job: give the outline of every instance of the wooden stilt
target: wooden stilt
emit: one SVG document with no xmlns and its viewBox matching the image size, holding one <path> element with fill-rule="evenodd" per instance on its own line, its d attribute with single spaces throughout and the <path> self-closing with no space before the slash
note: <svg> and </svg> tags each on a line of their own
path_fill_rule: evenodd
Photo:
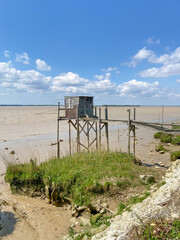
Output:
<svg viewBox="0 0 180 240">
<path fill-rule="evenodd" d="M 69 122 L 69 153 L 71 156 L 71 122 L 69 120 L 68 124 Z"/>
<path fill-rule="evenodd" d="M 95 107 L 95 117 L 97 117 L 97 107 Z"/>
<path fill-rule="evenodd" d="M 95 132 L 96 138 L 95 136 L 96 140 L 96 150 L 98 150 L 98 125 L 96 121 L 95 124 Z"/>
<path fill-rule="evenodd" d="M 120 149 L 120 130 L 118 128 L 118 149 Z"/>
<path fill-rule="evenodd" d="M 58 109 L 57 124 L 57 158 L 60 158 L 60 135 L 59 128 L 60 114 L 60 102 L 58 102 Z"/>
<path fill-rule="evenodd" d="M 130 136 L 131 126 L 131 122 L 130 118 L 131 114 L 131 110 L 130 109 L 126 110 L 128 111 L 128 154 L 130 154 Z"/>
<path fill-rule="evenodd" d="M 99 108 L 99 150 L 101 150 L 101 108 Z"/>
<path fill-rule="evenodd" d="M 107 144 L 107 149 L 109 152 L 109 138 L 108 125 L 108 121 L 105 125 L 106 136 Z"/>
<path fill-rule="evenodd" d="M 136 119 L 136 108 L 134 108 L 134 122 Z"/>
<path fill-rule="evenodd" d="M 135 159 L 135 140 L 136 136 L 135 131 L 135 125 L 133 125 L 133 130 L 132 128 L 133 132 L 133 151 L 134 161 Z"/>
<path fill-rule="evenodd" d="M 89 139 L 89 121 L 85 122 L 87 123 L 87 141 L 88 151 L 89 149 L 89 144 L 90 146 Z"/>
<path fill-rule="evenodd" d="M 107 149 L 109 152 L 109 138 L 108 125 L 108 121 L 105 125 L 106 137 L 107 145 Z M 106 105 L 105 112 L 105 120 L 108 120 L 108 108 Z"/>
<path fill-rule="evenodd" d="M 80 136 L 79 123 L 79 110 L 77 106 L 77 121 L 76 119 L 77 125 L 77 153 L 81 152 L 80 151 Z"/>
</svg>

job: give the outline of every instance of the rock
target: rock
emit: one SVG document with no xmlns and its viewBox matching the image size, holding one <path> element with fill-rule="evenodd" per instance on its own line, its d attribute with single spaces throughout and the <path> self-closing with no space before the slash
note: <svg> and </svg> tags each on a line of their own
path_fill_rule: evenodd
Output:
<svg viewBox="0 0 180 240">
<path fill-rule="evenodd" d="M 100 212 L 101 214 L 105 214 L 106 212 L 106 210 L 105 209 L 101 209 Z"/>
<path fill-rule="evenodd" d="M 8 150 L 7 146 L 5 149 L 4 147 L 4 150 Z"/>
<path fill-rule="evenodd" d="M 136 204 L 131 206 L 131 212 L 126 211 L 119 215 L 114 218 L 110 226 L 104 231 L 93 236 L 91 240 L 120 240 L 133 239 L 131 232 L 134 228 L 147 223 L 156 219 L 161 218 L 165 219 L 167 218 L 172 219 L 177 218 L 180 211 L 180 160 L 175 161 L 172 166 L 172 167 L 167 170 L 164 180 L 165 180 L 165 184 L 159 188 L 149 196 L 141 203 Z M 157 228 L 156 231 L 160 231 Z"/>
<path fill-rule="evenodd" d="M 78 219 L 81 225 L 82 224 L 84 226 L 90 226 L 91 224 L 89 219 L 88 218 L 80 217 Z"/>
<path fill-rule="evenodd" d="M 102 214 L 101 213 L 97 213 L 97 214 L 91 216 L 90 221 L 92 225 L 96 223 L 102 216 Z"/>
<path fill-rule="evenodd" d="M 103 231 L 107 228 L 107 225 L 103 224 L 101 225 L 99 226 L 101 227 L 91 229 L 90 232 L 93 236 L 94 235 Z"/>
<path fill-rule="evenodd" d="M 140 175 L 140 178 L 143 183 L 147 185 L 148 184 L 155 183 L 155 179 L 153 175 Z"/>
<path fill-rule="evenodd" d="M 162 151 L 159 151 L 159 154 L 164 154 L 166 152 Z"/>
<path fill-rule="evenodd" d="M 134 159 L 134 163 L 141 166 L 142 165 L 142 161 L 138 158 L 137 157 Z"/>
<path fill-rule="evenodd" d="M 78 211 L 75 209 L 72 211 L 72 216 L 74 217 L 78 217 L 79 215 Z"/>
<path fill-rule="evenodd" d="M 88 240 L 88 236 L 86 235 L 81 239 L 84 240 Z"/>
<path fill-rule="evenodd" d="M 93 212 L 93 214 L 98 213 L 97 205 L 88 204 L 87 206 L 90 210 L 92 214 Z M 99 207 L 99 206 L 98 205 L 98 207 Z"/>
<path fill-rule="evenodd" d="M 15 152 L 16 151 L 12 150 L 11 149 L 10 154 L 14 155 L 12 154 L 15 154 Z"/>
</svg>

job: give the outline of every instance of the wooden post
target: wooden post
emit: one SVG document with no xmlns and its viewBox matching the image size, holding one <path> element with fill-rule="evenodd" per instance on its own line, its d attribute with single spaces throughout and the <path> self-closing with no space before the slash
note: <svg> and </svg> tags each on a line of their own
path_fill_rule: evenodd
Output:
<svg viewBox="0 0 180 240">
<path fill-rule="evenodd" d="M 97 107 L 93 108 L 95 109 L 95 117 L 97 117 Z"/>
<path fill-rule="evenodd" d="M 120 144 L 120 132 L 118 128 L 118 147 Z"/>
<path fill-rule="evenodd" d="M 99 108 L 99 150 L 101 150 L 101 108 Z"/>
<path fill-rule="evenodd" d="M 163 127 L 164 117 L 164 106 L 162 106 L 162 125 Z"/>
<path fill-rule="evenodd" d="M 105 119 L 108 120 L 108 108 L 106 104 L 105 111 Z"/>
<path fill-rule="evenodd" d="M 87 127 L 87 139 L 88 151 L 89 149 L 89 121 L 86 121 Z"/>
<path fill-rule="evenodd" d="M 130 121 L 131 114 L 131 110 L 130 109 L 126 110 L 128 111 L 128 154 L 130 154 L 130 138 L 131 124 L 131 119 Z"/>
<path fill-rule="evenodd" d="M 69 153 L 71 156 L 71 122 L 69 120 Z"/>
<path fill-rule="evenodd" d="M 58 102 L 58 110 L 57 125 L 57 158 L 60 158 L 60 137 L 59 128 L 60 114 L 60 102 Z"/>
<path fill-rule="evenodd" d="M 135 136 L 136 138 L 135 131 L 135 125 L 133 125 L 133 151 L 134 161 L 135 159 Z"/>
<path fill-rule="evenodd" d="M 98 150 L 98 124 L 96 120 L 95 124 L 95 128 L 96 140 L 96 150 Z"/>
<path fill-rule="evenodd" d="M 76 119 L 77 123 L 77 153 L 81 152 L 80 151 L 80 139 L 79 126 L 79 110 L 77 105 L 77 121 Z"/>
<path fill-rule="evenodd" d="M 134 108 L 134 122 L 136 119 L 136 108 Z"/>
<path fill-rule="evenodd" d="M 105 127 L 106 135 L 107 145 L 107 149 L 109 152 L 109 139 L 108 126 L 108 122 L 106 122 Z M 105 112 L 105 120 L 108 120 L 108 109 L 106 105 Z"/>
</svg>

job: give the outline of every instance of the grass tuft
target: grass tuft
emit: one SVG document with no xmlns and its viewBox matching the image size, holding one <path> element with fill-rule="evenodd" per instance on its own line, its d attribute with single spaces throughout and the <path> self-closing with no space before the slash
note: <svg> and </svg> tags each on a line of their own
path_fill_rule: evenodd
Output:
<svg viewBox="0 0 180 240">
<path fill-rule="evenodd" d="M 135 165 L 132 156 L 124 153 L 112 152 L 85 152 L 71 156 L 67 156 L 61 159 L 51 159 L 49 162 L 41 163 L 38 167 L 34 161 L 32 161 L 28 164 L 10 165 L 7 170 L 6 175 L 6 179 L 10 184 L 12 191 L 16 193 L 25 194 L 23 191 L 24 187 L 28 187 L 33 186 L 36 190 L 40 189 L 45 192 L 45 185 L 53 189 L 55 187 L 62 197 L 69 197 L 76 205 L 86 205 L 90 203 L 92 197 L 103 193 L 107 191 L 110 191 L 111 187 L 114 183 L 108 180 L 112 178 L 118 179 L 117 184 L 121 191 L 138 184 L 142 184 L 139 177 L 140 174 L 149 173 L 154 174 L 153 170 L 141 166 Z"/>
</svg>

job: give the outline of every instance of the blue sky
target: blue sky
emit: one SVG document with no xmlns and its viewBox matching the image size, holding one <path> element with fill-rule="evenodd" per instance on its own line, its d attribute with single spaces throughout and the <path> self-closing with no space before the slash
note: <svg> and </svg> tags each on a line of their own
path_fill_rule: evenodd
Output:
<svg viewBox="0 0 180 240">
<path fill-rule="evenodd" d="M 0 104 L 56 104 L 56 98 L 62 98 L 66 95 L 94 95 L 96 104 L 130 104 L 153 105 L 180 105 L 180 33 L 179 29 L 180 21 L 180 0 L 140 0 L 136 1 L 132 0 L 51 0 L 1 0 L 0 5 Z"/>
</svg>

